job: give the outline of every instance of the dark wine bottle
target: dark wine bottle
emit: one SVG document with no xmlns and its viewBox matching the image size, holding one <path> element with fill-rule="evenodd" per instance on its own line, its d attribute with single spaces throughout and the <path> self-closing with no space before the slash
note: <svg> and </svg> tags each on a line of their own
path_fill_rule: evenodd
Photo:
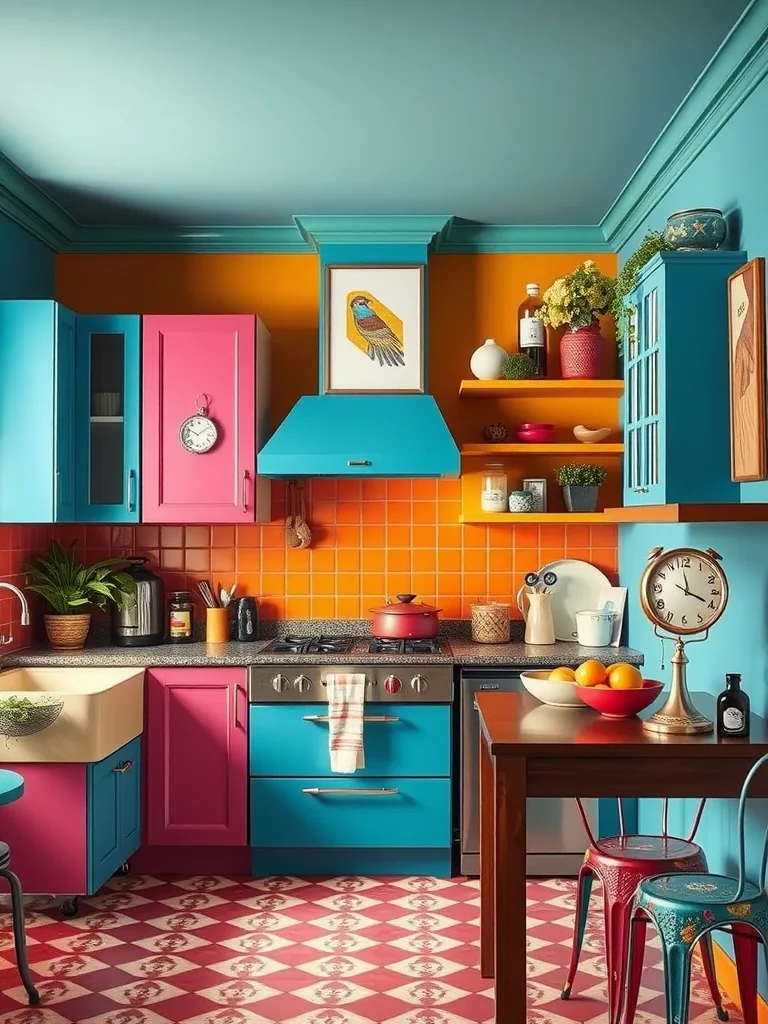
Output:
<svg viewBox="0 0 768 1024">
<path fill-rule="evenodd" d="M 750 703 L 748 695 L 740 687 L 741 674 L 726 674 L 726 688 L 717 699 L 717 736 L 722 737 L 748 737 L 750 725 Z"/>
<path fill-rule="evenodd" d="M 535 376 L 541 378 L 547 377 L 547 335 L 545 325 L 538 317 L 538 313 L 543 303 L 539 296 L 539 285 L 535 283 L 525 285 L 527 296 L 524 302 L 519 306 L 518 313 L 519 329 L 518 338 L 519 350 L 533 362 L 535 369 Z"/>
</svg>

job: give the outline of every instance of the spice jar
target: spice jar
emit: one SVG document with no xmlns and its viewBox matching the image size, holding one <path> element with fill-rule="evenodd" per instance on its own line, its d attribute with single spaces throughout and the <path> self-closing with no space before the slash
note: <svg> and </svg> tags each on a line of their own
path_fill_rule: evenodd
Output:
<svg viewBox="0 0 768 1024">
<path fill-rule="evenodd" d="M 187 591 L 171 593 L 169 601 L 169 617 L 168 640 L 172 643 L 183 643 L 192 642 L 194 638 L 194 607 L 191 593 Z"/>
<path fill-rule="evenodd" d="M 507 479 L 503 464 L 499 463 L 488 463 L 484 468 L 481 489 L 481 509 L 485 512 L 498 512 L 502 513 L 507 511 L 508 491 Z"/>
</svg>

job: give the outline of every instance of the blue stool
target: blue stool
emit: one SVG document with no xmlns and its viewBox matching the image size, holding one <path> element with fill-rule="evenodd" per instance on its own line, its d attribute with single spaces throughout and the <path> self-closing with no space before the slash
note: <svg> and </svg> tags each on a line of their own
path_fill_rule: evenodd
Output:
<svg viewBox="0 0 768 1024">
<path fill-rule="evenodd" d="M 10 868 L 10 847 L 5 843 L 0 841 L 0 877 L 6 879 L 10 887 L 14 943 L 18 970 L 24 987 L 28 995 L 30 1006 L 40 1003 L 40 995 L 35 987 L 30 973 L 26 950 L 25 921 L 22 886 L 18 877 Z M 0 770 L 0 805 L 11 803 L 23 796 L 24 786 L 23 777 L 14 771 Z"/>
<path fill-rule="evenodd" d="M 691 959 L 694 946 L 715 930 L 726 930 L 732 935 L 744 1024 L 758 1024 L 757 1008 L 758 944 L 762 943 L 768 964 L 768 895 L 765 891 L 768 860 L 768 843 L 764 843 L 759 884 L 750 883 L 745 876 L 745 814 L 748 789 L 756 773 L 768 760 L 768 753 L 755 763 L 746 777 L 739 800 L 738 815 L 739 869 L 738 878 L 707 873 L 660 874 L 640 881 L 636 893 L 635 911 L 631 925 L 625 1024 L 633 1024 L 638 984 L 631 984 L 641 974 L 646 925 L 649 919 L 658 931 L 662 942 L 667 1012 L 667 1024 L 688 1024 Z"/>
</svg>

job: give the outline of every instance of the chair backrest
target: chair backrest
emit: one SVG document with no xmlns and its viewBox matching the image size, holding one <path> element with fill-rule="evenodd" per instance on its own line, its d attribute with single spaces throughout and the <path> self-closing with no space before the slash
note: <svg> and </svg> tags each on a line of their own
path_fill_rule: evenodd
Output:
<svg viewBox="0 0 768 1024">
<path fill-rule="evenodd" d="M 599 850 L 599 841 L 594 837 L 580 798 L 575 798 L 580 817 L 591 847 Z M 707 799 L 701 799 L 698 805 L 691 830 L 686 838 L 686 842 L 693 842 L 699 826 Z M 623 798 L 616 798 L 619 827 L 619 834 L 622 838 L 626 835 Z M 662 800 L 662 812 L 661 835 L 666 838 L 668 834 L 668 821 L 669 801 L 667 797 Z"/>
<path fill-rule="evenodd" d="M 749 788 L 755 776 L 763 765 L 768 763 L 768 754 L 765 754 L 755 762 L 746 777 L 740 794 L 738 812 L 739 872 L 738 878 L 739 886 L 733 902 L 737 902 L 743 897 L 748 881 L 746 877 L 745 828 L 746 807 Z M 768 830 L 764 839 L 758 886 L 763 890 L 766 886 L 766 869 L 768 865 Z"/>
</svg>

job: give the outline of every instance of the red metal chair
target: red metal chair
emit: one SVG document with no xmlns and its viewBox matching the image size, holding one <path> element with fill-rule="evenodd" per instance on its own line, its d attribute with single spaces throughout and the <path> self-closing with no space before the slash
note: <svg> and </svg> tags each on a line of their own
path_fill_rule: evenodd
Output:
<svg viewBox="0 0 768 1024">
<path fill-rule="evenodd" d="M 623 802 L 617 799 L 620 835 L 598 840 L 594 838 L 581 802 L 576 801 L 589 843 L 578 878 L 573 945 L 567 979 L 561 994 L 562 1000 L 570 997 L 582 946 L 594 877 L 602 883 L 603 891 L 606 958 L 608 978 L 609 1023 L 619 1024 L 624 987 L 628 978 L 628 953 L 634 894 L 641 881 L 653 875 L 707 871 L 707 862 L 703 850 L 694 842 L 705 804 L 703 799 L 699 804 L 689 836 L 683 839 L 667 835 L 668 799 L 663 801 L 661 835 L 626 835 Z M 723 1022 L 729 1020 L 716 982 L 711 940 L 707 934 L 700 942 L 705 974 L 719 1018 Z M 629 979 L 634 989 L 639 990 L 639 972 Z M 637 991 L 629 996 L 630 1005 L 636 1005 Z"/>
</svg>

